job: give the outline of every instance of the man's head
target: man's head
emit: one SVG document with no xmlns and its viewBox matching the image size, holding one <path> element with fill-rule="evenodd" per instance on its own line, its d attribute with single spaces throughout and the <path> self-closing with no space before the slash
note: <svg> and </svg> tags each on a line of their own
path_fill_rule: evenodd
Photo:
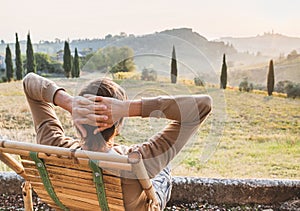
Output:
<svg viewBox="0 0 300 211">
<path fill-rule="evenodd" d="M 86 94 L 96 95 L 99 96 L 115 98 L 121 100 L 126 100 L 127 96 L 124 89 L 120 86 L 111 80 L 107 78 L 103 78 L 101 79 L 97 79 L 91 82 L 85 87 L 80 91 L 79 95 L 82 96 Z M 87 132 L 87 137 L 83 139 L 85 148 L 94 151 L 113 144 L 113 137 L 118 134 L 119 127 L 122 123 L 122 119 L 110 128 L 106 129 L 100 133 L 95 134 L 93 133 L 97 126 L 86 125 L 88 124 L 83 125 Z"/>
</svg>

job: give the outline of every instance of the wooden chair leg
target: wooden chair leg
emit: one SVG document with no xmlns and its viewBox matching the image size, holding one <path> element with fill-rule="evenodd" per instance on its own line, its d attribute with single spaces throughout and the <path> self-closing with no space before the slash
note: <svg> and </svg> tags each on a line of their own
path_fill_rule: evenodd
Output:
<svg viewBox="0 0 300 211">
<path fill-rule="evenodd" d="M 23 181 L 22 188 L 22 192 L 24 204 L 25 211 L 33 211 L 32 193 L 32 190 L 31 185 L 29 181 L 25 181 L 24 183 Z"/>
</svg>

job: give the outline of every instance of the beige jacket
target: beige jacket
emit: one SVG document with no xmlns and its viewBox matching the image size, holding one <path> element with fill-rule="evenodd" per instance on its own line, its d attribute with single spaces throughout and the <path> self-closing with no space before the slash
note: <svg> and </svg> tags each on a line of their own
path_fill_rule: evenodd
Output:
<svg viewBox="0 0 300 211">
<path fill-rule="evenodd" d="M 171 160 L 175 157 L 187 142 L 188 140 L 196 131 L 201 122 L 203 122 L 211 111 L 211 97 L 204 95 L 192 95 L 187 96 L 162 96 L 151 98 L 146 98 L 142 99 L 142 118 L 148 117 L 165 118 L 172 120 L 162 131 L 158 132 L 144 143 L 130 146 L 116 145 L 113 149 L 120 154 L 127 154 L 132 151 L 139 151 L 142 155 L 149 177 L 152 178 L 168 165 Z M 53 99 L 56 92 L 64 88 L 59 87 L 52 81 L 31 73 L 26 76 L 23 81 L 24 89 L 32 114 L 35 128 L 37 135 L 37 143 L 63 147 L 80 148 L 79 140 L 75 140 L 69 137 L 65 136 L 63 128 L 54 111 Z M 138 181 L 130 178 L 122 178 L 122 184 L 124 199 L 126 210 L 132 211 L 139 210 L 147 210 L 147 198 Z"/>
</svg>

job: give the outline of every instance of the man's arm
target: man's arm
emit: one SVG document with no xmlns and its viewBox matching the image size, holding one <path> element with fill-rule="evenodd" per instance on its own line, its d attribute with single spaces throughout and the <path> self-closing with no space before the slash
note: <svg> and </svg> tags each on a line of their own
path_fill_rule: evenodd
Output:
<svg viewBox="0 0 300 211">
<path fill-rule="evenodd" d="M 98 123 L 105 123 L 110 125 L 121 117 L 139 116 L 144 117 L 166 118 L 173 121 L 165 127 L 162 131 L 158 132 L 146 142 L 131 147 L 131 150 L 136 150 L 141 153 L 147 170 L 150 177 L 154 177 L 158 173 L 175 157 L 184 146 L 192 135 L 197 131 L 198 127 L 207 117 L 211 110 L 211 97 L 204 95 L 188 95 L 184 96 L 160 96 L 152 98 L 145 98 L 141 100 L 131 101 L 120 101 L 112 98 L 98 97 L 97 102 L 106 106 L 108 109 L 104 111 L 95 112 L 97 113 L 105 115 L 109 118 L 105 120 L 96 119 Z M 98 131 L 100 131 L 104 128 L 98 126 Z"/>
<path fill-rule="evenodd" d="M 68 94 L 68 93 L 63 90 L 58 90 L 55 94 L 54 96 L 53 103 L 58 106 L 62 108 L 72 114 L 72 106 L 73 100 L 74 98 Z"/>
<path fill-rule="evenodd" d="M 37 143 L 47 145 L 64 147 L 79 148 L 79 142 L 65 136 L 63 128 L 55 112 L 53 104 L 55 95 L 59 92 L 64 94 L 63 88 L 57 86 L 54 82 L 50 80 L 33 73 L 29 73 L 24 77 L 23 82 L 24 91 L 31 111 L 35 129 L 37 135 L 36 137 Z"/>
</svg>

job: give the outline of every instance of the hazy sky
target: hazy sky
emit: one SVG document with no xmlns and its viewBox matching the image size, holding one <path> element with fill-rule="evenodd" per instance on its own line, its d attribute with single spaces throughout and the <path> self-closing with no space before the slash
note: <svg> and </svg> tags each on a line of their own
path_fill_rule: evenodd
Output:
<svg viewBox="0 0 300 211">
<path fill-rule="evenodd" d="M 32 42 L 37 42 L 40 40 L 53 40 L 56 38 L 65 39 L 92 38 L 103 38 L 108 34 L 114 35 L 123 32 L 136 35 L 147 34 L 173 28 L 188 27 L 209 39 L 213 39 L 225 36 L 233 36 L 238 37 L 253 36 L 274 30 L 274 32 L 296 37 L 300 37 L 300 11 L 300 0 L 187 0 L 109 0 L 105 1 L 99 0 L 53 0 L 49 1 L 41 0 L 0 0 L 0 40 L 4 40 L 7 42 L 14 42 L 14 35 L 17 31 L 19 35 L 19 39 L 25 40 L 28 32 L 30 29 Z"/>
</svg>

